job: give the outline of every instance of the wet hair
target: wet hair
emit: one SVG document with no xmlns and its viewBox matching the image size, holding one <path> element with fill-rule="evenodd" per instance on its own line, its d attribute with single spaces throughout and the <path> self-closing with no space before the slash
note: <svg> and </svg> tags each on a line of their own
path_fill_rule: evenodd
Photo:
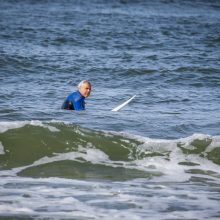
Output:
<svg viewBox="0 0 220 220">
<path fill-rule="evenodd" d="M 83 84 L 88 83 L 91 87 L 91 83 L 87 80 L 83 80 L 78 84 L 77 88 L 79 89 Z"/>
</svg>

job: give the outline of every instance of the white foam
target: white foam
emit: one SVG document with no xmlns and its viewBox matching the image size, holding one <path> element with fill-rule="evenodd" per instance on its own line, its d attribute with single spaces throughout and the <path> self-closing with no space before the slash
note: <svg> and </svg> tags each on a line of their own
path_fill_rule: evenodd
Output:
<svg viewBox="0 0 220 220">
<path fill-rule="evenodd" d="M 3 147 L 2 142 L 0 142 L 0 155 L 1 155 L 5 154 L 4 149 L 4 145 Z"/>
<path fill-rule="evenodd" d="M 87 150 L 86 159 L 92 162 L 95 162 L 96 164 L 97 160 L 99 162 L 108 161 L 109 159 L 109 157 L 103 152 L 97 149 L 89 149 Z"/>
<path fill-rule="evenodd" d="M 59 132 L 60 130 L 52 126 L 43 124 L 41 121 L 32 121 L 28 124 L 35 126 L 37 126 L 49 129 L 51 132 Z"/>
<path fill-rule="evenodd" d="M 181 145 L 185 147 L 183 148 L 194 149 L 195 147 L 191 145 L 192 141 L 197 140 L 201 140 L 208 141 L 208 140 L 213 138 L 209 135 L 196 133 L 190 136 L 185 138 L 181 138 L 177 140 L 177 142 L 183 144 Z"/>
<path fill-rule="evenodd" d="M 26 213 L 24 214 L 30 213 L 28 214 L 33 213 L 33 210 L 29 208 L 23 207 L 16 207 L 16 205 L 12 205 L 12 206 L 0 204 L 0 213 L 6 212 L 5 213 L 9 212 L 9 213 L 13 212 L 19 214 Z"/>
<path fill-rule="evenodd" d="M 211 144 L 207 147 L 205 152 L 207 153 L 218 147 L 220 147 L 220 136 L 214 136 L 213 135 Z"/>
<path fill-rule="evenodd" d="M 192 176 L 189 174 L 185 173 L 185 166 L 178 164 L 179 161 L 181 161 L 180 156 L 178 157 L 172 157 L 168 160 L 159 156 L 157 157 L 153 157 L 145 158 L 141 160 L 137 160 L 136 163 L 138 169 L 143 170 L 150 172 L 157 172 L 162 174 L 163 175 L 155 176 L 154 179 L 156 181 L 168 181 L 181 182 L 189 180 L 189 178 Z"/>
<path fill-rule="evenodd" d="M 47 163 L 51 163 L 53 162 L 67 160 L 80 161 L 82 160 L 78 158 L 82 158 L 85 160 L 94 164 L 102 164 L 111 163 L 108 157 L 105 153 L 98 149 L 92 148 L 86 148 L 80 147 L 80 151 L 76 152 L 72 152 L 56 154 L 52 157 L 48 157 L 46 156 L 34 162 L 33 164 L 22 167 L 14 168 L 13 171 L 14 172 L 16 173 L 21 171 L 27 168 L 42 165 Z"/>
<path fill-rule="evenodd" d="M 60 130 L 52 126 L 43 124 L 43 122 L 37 120 L 33 120 L 31 121 L 21 121 L 5 122 L 0 122 L 0 133 L 3 133 L 9 130 L 14 129 L 20 128 L 25 126 L 26 125 L 38 126 L 41 127 L 49 129 L 52 132 L 59 132 Z"/>
<path fill-rule="evenodd" d="M 75 180 L 56 178 L 38 178 L 34 179 L 30 178 L 16 177 L 8 179 L 6 176 L 7 181 L 4 177 L 4 183 L 0 182 L 0 188 L 6 182 L 11 188 L 2 187 L 2 204 L 0 204 L 0 212 L 4 215 L 35 215 L 42 219 L 86 219 L 90 218 L 107 220 L 116 219 L 132 219 L 136 220 L 147 219 L 163 219 L 166 212 L 166 218 L 174 219 L 183 218 L 191 218 L 209 219 L 213 214 L 217 214 L 219 209 L 219 195 L 216 188 L 208 190 L 205 188 L 187 185 L 179 184 L 150 183 L 145 179 L 126 182 L 102 182 Z M 14 183 L 19 186 L 23 185 L 22 188 L 13 187 Z M 31 197 L 25 197 L 21 195 L 28 195 Z M 173 206 L 174 210 L 169 211 Z"/>
<path fill-rule="evenodd" d="M 15 121 L 13 122 L 0 122 L 0 133 L 3 133 L 9 130 L 23 127 L 24 126 L 30 122 L 26 121 Z"/>
<path fill-rule="evenodd" d="M 219 166 L 215 164 L 211 161 L 197 154 L 193 154 L 187 155 L 183 153 L 181 149 L 177 146 L 180 142 L 183 147 L 193 149 L 192 142 L 195 140 L 202 140 L 207 141 L 212 140 L 211 144 L 206 149 L 205 153 L 210 151 L 215 148 L 220 146 L 220 136 L 213 137 L 209 135 L 196 133 L 188 137 L 173 140 L 159 139 L 153 139 L 135 135 L 125 134 L 122 133 L 123 136 L 134 139 L 144 143 L 138 146 L 139 152 L 147 154 L 155 153 L 155 152 L 165 155 L 163 156 L 159 156 L 147 157 L 132 162 L 136 164 L 136 168 L 141 170 L 161 172 L 163 175 L 159 177 L 155 177 L 154 180 L 156 179 L 160 181 L 170 181 L 181 182 L 189 180 L 191 178 L 192 174 L 185 171 L 192 169 L 198 169 L 206 171 L 211 171 L 216 173 L 208 177 L 214 179 L 215 177 L 219 178 L 220 173 L 218 172 Z M 185 165 L 181 162 L 190 162 L 194 164 L 193 166 Z M 130 167 L 129 163 L 125 163 L 125 165 L 128 169 Z"/>
</svg>

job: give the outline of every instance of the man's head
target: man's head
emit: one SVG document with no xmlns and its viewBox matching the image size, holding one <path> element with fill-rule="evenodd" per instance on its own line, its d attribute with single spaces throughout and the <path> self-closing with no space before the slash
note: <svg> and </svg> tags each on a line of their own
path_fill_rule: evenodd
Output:
<svg viewBox="0 0 220 220">
<path fill-rule="evenodd" d="M 85 80 L 81 81 L 78 85 L 78 89 L 81 95 L 85 97 L 88 97 L 90 95 L 91 89 L 91 85 L 89 81 Z"/>
</svg>

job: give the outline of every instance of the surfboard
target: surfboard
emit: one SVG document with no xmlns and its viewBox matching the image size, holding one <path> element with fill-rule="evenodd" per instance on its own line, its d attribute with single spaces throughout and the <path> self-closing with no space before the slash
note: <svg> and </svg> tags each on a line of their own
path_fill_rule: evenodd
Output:
<svg viewBox="0 0 220 220">
<path fill-rule="evenodd" d="M 129 99 L 118 106 L 111 110 L 112 111 L 116 112 L 123 108 L 124 107 L 133 100 L 136 96 L 135 94 L 134 96 L 133 96 Z"/>
</svg>

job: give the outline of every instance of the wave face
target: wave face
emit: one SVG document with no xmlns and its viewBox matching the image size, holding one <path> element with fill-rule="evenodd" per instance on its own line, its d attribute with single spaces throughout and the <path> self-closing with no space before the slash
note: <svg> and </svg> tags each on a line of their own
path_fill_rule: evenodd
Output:
<svg viewBox="0 0 220 220">
<path fill-rule="evenodd" d="M 126 180 L 140 178 L 156 179 L 167 178 L 171 180 L 174 177 L 179 180 L 184 181 L 191 179 L 198 175 L 203 175 L 208 178 L 219 178 L 220 153 L 220 136 L 213 136 L 201 134 L 195 134 L 189 137 L 180 139 L 172 140 L 152 139 L 123 133 L 99 131 L 88 129 L 72 124 L 68 124 L 61 122 L 55 122 L 26 121 L 22 122 L 1 122 L 2 131 L 0 135 L 1 146 L 0 151 L 0 165 L 2 171 L 10 169 L 19 176 L 36 177 L 60 177 L 73 179 L 112 180 Z"/>
</svg>

